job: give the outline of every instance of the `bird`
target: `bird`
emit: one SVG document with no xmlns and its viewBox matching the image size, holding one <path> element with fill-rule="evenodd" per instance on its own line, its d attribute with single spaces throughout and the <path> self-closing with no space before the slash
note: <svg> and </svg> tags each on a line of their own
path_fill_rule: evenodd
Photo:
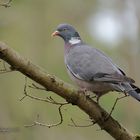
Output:
<svg viewBox="0 0 140 140">
<path fill-rule="evenodd" d="M 98 102 L 101 96 L 111 91 L 115 91 L 124 93 L 124 96 L 129 96 L 129 95 L 136 99 L 138 101 L 140 101 L 140 88 L 133 84 L 136 82 L 131 78 L 127 76 L 126 75 L 112 60 L 112 59 L 103 52 L 100 50 L 85 43 L 81 38 L 79 34 L 75 28 L 71 25 L 66 23 L 63 23 L 58 25 L 56 29 L 52 34 L 52 36 L 57 36 L 61 37 L 64 41 L 64 60 L 68 73 L 73 81 L 76 83 L 79 88 L 84 90 L 93 92 L 96 96 L 97 98 L 97 102 Z"/>
</svg>

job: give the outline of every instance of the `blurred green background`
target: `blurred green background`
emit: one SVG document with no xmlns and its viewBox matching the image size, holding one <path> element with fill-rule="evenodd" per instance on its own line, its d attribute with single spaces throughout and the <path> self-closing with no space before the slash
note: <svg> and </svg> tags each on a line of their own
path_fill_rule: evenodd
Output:
<svg viewBox="0 0 140 140">
<path fill-rule="evenodd" d="M 106 52 L 114 61 L 118 65 L 130 76 L 135 79 L 136 84 L 140 86 L 140 49 L 139 45 L 140 35 L 140 0 L 127 0 L 123 1 L 119 0 L 71 0 L 13 0 L 9 8 L 0 7 L 0 40 L 4 42 L 34 63 L 42 67 L 52 74 L 54 74 L 68 83 L 72 83 L 67 74 L 63 60 L 63 40 L 59 38 L 52 38 L 51 33 L 55 30 L 57 25 L 61 23 L 68 23 L 73 25 L 79 32 L 85 42 Z M 54 123 L 59 121 L 58 108 L 57 106 L 25 98 L 22 102 L 18 100 L 23 97 L 23 90 L 25 81 L 25 77 L 21 74 L 17 72 L 11 72 L 13 73 L 0 74 L 0 130 L 10 128 L 14 128 L 18 127 L 20 131 L 6 132 L 8 133 L 0 132 L 0 139 L 5 140 L 20 140 L 31 139 L 38 140 L 42 139 L 51 140 L 58 140 L 56 139 L 65 140 L 94 140 L 113 140 L 113 138 L 104 131 L 99 131 L 99 127 L 96 125 L 86 128 L 78 128 L 67 126 L 71 123 L 70 119 L 73 118 L 77 124 L 85 125 L 90 123 L 88 116 L 81 111 L 76 107 L 71 105 L 63 107 L 63 113 L 64 121 L 62 125 L 53 128 L 39 127 L 25 128 L 24 125 L 33 123 L 38 113 L 40 116 L 40 121 L 46 123 Z M 113 113 L 113 117 L 116 119 L 129 130 L 135 133 L 140 133 L 140 103 L 130 97 L 128 97 L 120 101 L 117 105 Z M 122 96 L 119 94 L 114 92 L 104 96 L 101 100 L 101 105 L 109 112 L 116 98 Z M 51 96 L 57 100 L 62 101 L 62 99 L 52 93 L 31 89 L 28 88 L 28 93 L 44 98 L 47 96 Z M 28 79 L 28 84 L 32 84 L 32 81 Z M 1 70 L 3 67 L 2 62 L 0 62 Z M 7 1 L 1 0 L 2 3 Z"/>
</svg>

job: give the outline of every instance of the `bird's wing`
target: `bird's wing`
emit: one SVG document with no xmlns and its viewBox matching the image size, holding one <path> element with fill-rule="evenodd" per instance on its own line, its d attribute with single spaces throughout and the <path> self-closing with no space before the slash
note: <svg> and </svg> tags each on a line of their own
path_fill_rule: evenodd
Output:
<svg viewBox="0 0 140 140">
<path fill-rule="evenodd" d="M 93 76 L 93 81 L 100 81 L 104 82 L 113 83 L 126 82 L 132 83 L 136 82 L 132 79 L 126 76 L 118 74 L 119 73 L 106 74 L 100 73 L 98 73 Z"/>
<path fill-rule="evenodd" d="M 92 48 L 86 45 L 81 45 L 71 48 L 70 52 L 66 55 L 65 62 L 68 69 L 74 77 L 75 77 L 81 80 L 93 82 L 91 81 L 95 81 L 108 82 L 113 83 L 124 82 L 126 81 L 131 83 L 135 82 L 130 78 L 126 77 L 122 71 L 114 64 L 113 64 L 112 60 L 105 55 L 105 54 L 98 50 L 94 48 Z"/>
<path fill-rule="evenodd" d="M 115 73 L 111 74 L 103 73 L 97 73 L 90 77 L 92 78 L 88 79 L 83 79 L 78 73 L 74 73 L 71 68 L 67 65 L 67 67 L 71 74 L 75 77 L 80 80 L 86 80 L 90 82 L 95 82 L 93 81 L 100 82 L 112 83 L 116 84 L 114 83 L 125 82 L 133 83 L 136 82 L 132 79 L 126 76 Z"/>
<path fill-rule="evenodd" d="M 122 74 L 123 75 L 125 76 L 126 75 L 123 70 L 118 67 L 118 68 Z"/>
</svg>

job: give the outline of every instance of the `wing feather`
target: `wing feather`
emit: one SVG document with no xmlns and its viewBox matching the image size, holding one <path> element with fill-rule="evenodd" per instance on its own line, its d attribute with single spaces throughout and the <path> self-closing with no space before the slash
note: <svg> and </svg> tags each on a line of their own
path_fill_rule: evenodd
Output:
<svg viewBox="0 0 140 140">
<path fill-rule="evenodd" d="M 125 76 L 125 73 L 121 70 L 114 64 L 113 64 L 112 60 L 103 53 L 100 51 L 87 45 L 83 44 L 82 45 L 76 46 L 70 49 L 69 53 L 66 55 L 65 60 L 66 65 L 68 69 L 73 76 L 81 80 L 88 81 L 96 81 L 114 83 L 122 82 L 126 81 L 130 83 L 134 83 L 134 80 Z"/>
</svg>

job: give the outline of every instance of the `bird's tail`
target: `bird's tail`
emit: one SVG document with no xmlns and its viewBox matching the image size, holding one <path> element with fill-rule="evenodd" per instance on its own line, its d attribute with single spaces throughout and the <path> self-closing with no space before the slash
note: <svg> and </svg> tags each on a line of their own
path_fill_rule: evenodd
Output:
<svg viewBox="0 0 140 140">
<path fill-rule="evenodd" d="M 133 84 L 131 84 L 131 86 L 139 95 L 140 93 L 140 88 L 136 86 Z"/>
<path fill-rule="evenodd" d="M 129 83 L 125 83 L 124 85 L 123 83 L 123 86 L 125 90 L 124 92 L 128 94 L 137 100 L 140 101 L 140 88 L 139 88 L 132 84 L 131 86 Z"/>
</svg>

